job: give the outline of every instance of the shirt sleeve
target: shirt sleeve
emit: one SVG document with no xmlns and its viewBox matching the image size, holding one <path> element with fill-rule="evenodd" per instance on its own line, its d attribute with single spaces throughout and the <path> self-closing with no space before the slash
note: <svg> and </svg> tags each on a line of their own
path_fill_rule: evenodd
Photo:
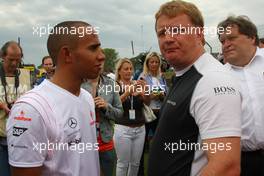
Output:
<svg viewBox="0 0 264 176">
<path fill-rule="evenodd" d="M 194 118 L 199 128 L 200 134 L 202 139 L 218 138 L 221 137 L 241 136 L 241 98 L 240 94 L 239 87 L 235 80 L 231 78 L 228 74 L 215 73 L 211 73 L 207 76 L 203 76 L 199 81 L 193 93 L 190 108 L 190 113 Z"/>
<path fill-rule="evenodd" d="M 119 93 L 114 90 L 111 93 L 111 95 L 109 94 L 111 97 L 112 95 L 112 102 L 107 102 L 108 104 L 108 106 L 106 110 L 105 116 L 110 119 L 115 120 L 122 117 L 123 113 L 123 109 L 122 104 Z M 116 86 L 118 86 L 113 80 L 111 83 L 112 88 Z"/>
<path fill-rule="evenodd" d="M 45 159 L 47 154 L 47 149 L 46 151 L 48 141 L 47 132 L 44 122 L 39 112 L 32 106 L 26 103 L 16 103 L 13 107 L 10 113 L 7 124 L 7 135 L 9 158 L 9 162 L 11 166 L 18 167 L 38 167 L 43 165 Z"/>
</svg>

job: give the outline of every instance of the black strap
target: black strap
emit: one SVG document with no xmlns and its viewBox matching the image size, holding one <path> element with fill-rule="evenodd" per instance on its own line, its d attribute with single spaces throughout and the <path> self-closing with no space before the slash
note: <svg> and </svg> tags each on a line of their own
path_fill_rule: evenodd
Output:
<svg viewBox="0 0 264 176">
<path fill-rule="evenodd" d="M 7 93 L 6 87 L 7 85 L 5 73 L 5 72 L 2 64 L 0 67 L 0 75 L 2 84 L 4 89 L 5 95 L 5 100 L 8 106 L 9 107 L 10 107 L 12 103 L 10 103 L 8 102 Z M 16 93 L 16 98 L 17 96 L 17 92 L 19 85 L 19 77 L 20 73 L 19 69 L 16 69 L 15 74 L 15 85 L 14 85 Z"/>
</svg>

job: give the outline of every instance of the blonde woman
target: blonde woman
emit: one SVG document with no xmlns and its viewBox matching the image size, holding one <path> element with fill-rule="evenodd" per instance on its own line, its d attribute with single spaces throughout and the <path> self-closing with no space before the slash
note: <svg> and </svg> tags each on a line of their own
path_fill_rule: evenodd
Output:
<svg viewBox="0 0 264 176">
<path fill-rule="evenodd" d="M 140 74 L 139 79 L 141 80 L 145 80 L 148 87 L 146 90 L 148 90 L 149 98 L 150 96 L 150 107 L 153 111 L 157 118 L 157 119 L 152 122 L 148 123 L 145 124 L 146 129 L 145 144 L 144 151 L 142 155 L 140 164 L 139 175 L 140 176 L 144 175 L 144 152 L 149 149 L 149 146 L 148 137 L 151 129 L 153 135 L 155 133 L 159 118 L 159 111 L 167 91 L 167 87 L 166 82 L 161 73 L 161 60 L 159 54 L 155 52 L 151 52 L 146 56 L 143 67 L 143 72 Z"/>
<path fill-rule="evenodd" d="M 143 79 L 145 80 L 149 90 L 150 98 L 150 107 L 158 118 L 159 111 L 167 91 L 167 87 L 166 82 L 164 78 L 161 73 L 161 60 L 159 54 L 155 52 L 150 52 L 146 57 L 145 62 L 144 60 L 143 72 L 140 74 L 139 79 Z M 146 135 L 148 135 L 150 129 L 151 129 L 153 133 L 155 132 L 158 120 L 158 119 L 146 125 Z"/>
<path fill-rule="evenodd" d="M 143 102 L 147 103 L 147 97 L 145 97 L 144 93 L 145 81 L 142 80 L 134 81 L 131 80 L 133 73 L 133 67 L 132 62 L 128 59 L 120 59 L 117 64 L 116 71 L 116 80 L 119 84 L 120 88 L 120 96 L 124 111 L 123 118 L 116 121 L 114 136 L 114 141 L 117 157 L 117 161 L 116 176 L 136 176 L 137 174 L 144 145 L 145 135 L 145 120 L 142 113 Z"/>
</svg>

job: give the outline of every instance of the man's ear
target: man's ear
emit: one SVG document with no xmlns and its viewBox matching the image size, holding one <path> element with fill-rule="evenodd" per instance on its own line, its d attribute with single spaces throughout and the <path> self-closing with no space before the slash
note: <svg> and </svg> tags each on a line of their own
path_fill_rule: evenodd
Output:
<svg viewBox="0 0 264 176">
<path fill-rule="evenodd" d="M 64 59 L 62 59 L 64 63 L 72 63 L 73 58 L 72 57 L 72 53 L 70 48 L 68 47 L 70 46 L 62 46 L 59 53 L 60 57 L 62 58 Z"/>
</svg>

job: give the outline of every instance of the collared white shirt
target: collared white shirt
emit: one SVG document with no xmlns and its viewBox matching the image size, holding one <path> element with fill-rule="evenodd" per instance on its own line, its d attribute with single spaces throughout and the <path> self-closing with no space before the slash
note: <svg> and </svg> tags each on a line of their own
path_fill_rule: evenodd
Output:
<svg viewBox="0 0 264 176">
<path fill-rule="evenodd" d="M 183 139 L 187 141 L 185 150 L 190 150 L 189 145 L 189 141 L 195 130 L 193 127 L 195 125 L 199 130 L 195 144 L 198 146 L 207 146 L 203 142 L 210 139 L 219 138 L 237 137 L 240 138 L 241 134 L 241 96 L 239 90 L 239 85 L 230 72 L 218 61 L 211 55 L 205 52 L 191 65 L 181 70 L 176 70 L 175 73 L 177 78 L 171 91 L 164 102 L 160 115 L 159 128 L 156 132 L 152 150 L 150 154 L 152 162 L 150 162 L 150 167 L 157 166 L 155 162 L 158 155 L 155 155 L 157 151 L 163 152 L 162 145 L 168 141 L 172 142 L 176 144 Z M 195 148 L 193 153 L 183 154 L 181 152 L 178 156 L 176 153 L 167 155 L 165 151 L 164 156 L 169 156 L 158 160 L 161 162 L 166 164 L 170 159 L 169 166 L 161 169 L 153 168 L 156 175 L 164 175 L 164 173 L 170 173 L 174 175 L 179 175 L 180 172 L 184 173 L 184 167 L 182 164 L 181 156 L 186 156 L 192 159 L 190 174 L 192 176 L 200 175 L 202 168 L 208 163 L 208 159 L 206 155 L 208 149 L 204 148 Z M 227 151 L 231 149 L 230 143 L 223 144 L 225 149 L 221 149 L 217 147 L 209 147 L 214 152 L 222 150 L 226 150 Z M 186 108 L 189 108 L 189 113 L 186 115 Z M 186 118 L 192 118 L 193 122 L 190 121 Z M 188 165 L 190 160 L 184 164 Z M 190 95 L 189 90 L 193 89 Z"/>
<path fill-rule="evenodd" d="M 239 80 L 241 88 L 242 100 L 242 151 L 252 151 L 260 149 L 264 149 L 264 89 L 264 50 L 257 47 L 256 52 L 254 56 L 251 60 L 249 64 L 243 67 L 240 67 L 229 64 L 226 64 L 226 67 L 230 69 L 234 76 Z"/>
</svg>

